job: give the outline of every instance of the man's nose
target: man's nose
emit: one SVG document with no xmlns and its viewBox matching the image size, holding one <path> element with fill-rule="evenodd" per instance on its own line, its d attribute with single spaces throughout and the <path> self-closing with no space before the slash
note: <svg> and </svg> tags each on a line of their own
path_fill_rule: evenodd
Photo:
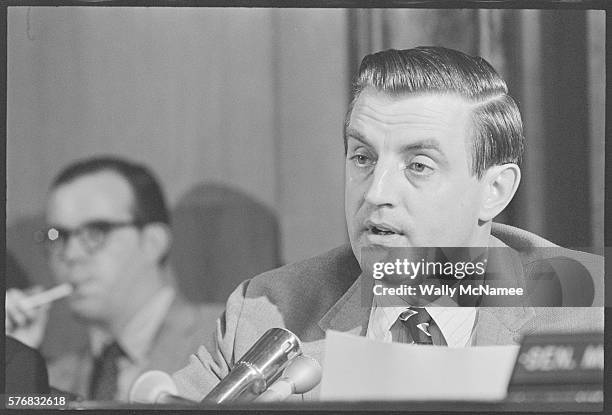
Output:
<svg viewBox="0 0 612 415">
<path fill-rule="evenodd" d="M 65 242 L 64 245 L 60 251 L 60 256 L 64 261 L 69 262 L 73 262 L 78 261 L 84 259 L 88 255 L 82 243 L 78 239 L 75 235 L 70 235 Z"/>
<path fill-rule="evenodd" d="M 400 169 L 395 162 L 379 159 L 374 169 L 369 187 L 365 194 L 365 200 L 371 204 L 378 206 L 397 206 L 398 191 L 402 174 Z"/>
</svg>

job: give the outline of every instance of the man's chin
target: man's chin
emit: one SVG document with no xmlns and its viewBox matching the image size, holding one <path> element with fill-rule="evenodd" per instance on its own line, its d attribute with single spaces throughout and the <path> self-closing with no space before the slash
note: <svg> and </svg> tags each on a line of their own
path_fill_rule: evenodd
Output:
<svg viewBox="0 0 612 415">
<path fill-rule="evenodd" d="M 83 304 L 79 302 L 71 302 L 70 307 L 71 312 L 75 319 L 83 323 L 98 323 L 104 320 L 104 316 L 103 309 L 92 307 L 91 304 L 87 305 Z"/>
</svg>

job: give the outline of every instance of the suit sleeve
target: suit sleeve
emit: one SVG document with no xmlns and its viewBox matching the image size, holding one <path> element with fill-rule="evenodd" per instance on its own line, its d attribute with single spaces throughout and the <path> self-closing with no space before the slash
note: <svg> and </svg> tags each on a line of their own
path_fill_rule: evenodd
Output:
<svg viewBox="0 0 612 415">
<path fill-rule="evenodd" d="M 211 351 L 202 344 L 194 354 L 190 356 L 187 366 L 171 375 L 175 381 L 180 396 L 195 401 L 201 401 L 216 384 L 227 375 L 233 366 L 235 360 L 234 351 L 234 345 L 236 329 L 244 303 L 245 294 L 249 281 L 247 280 L 239 285 L 229 297 L 227 301 L 225 310 L 221 316 L 217 319 L 214 338 L 214 345 Z"/>
</svg>

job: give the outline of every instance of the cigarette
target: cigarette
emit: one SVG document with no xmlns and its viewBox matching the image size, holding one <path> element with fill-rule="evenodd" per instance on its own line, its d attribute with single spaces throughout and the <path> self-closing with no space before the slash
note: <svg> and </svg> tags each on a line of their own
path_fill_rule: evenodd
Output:
<svg viewBox="0 0 612 415">
<path fill-rule="evenodd" d="M 48 290 L 31 296 L 21 301 L 24 307 L 32 309 L 52 302 L 68 296 L 72 293 L 74 289 L 72 285 L 68 283 L 64 283 L 54 287 Z"/>
</svg>

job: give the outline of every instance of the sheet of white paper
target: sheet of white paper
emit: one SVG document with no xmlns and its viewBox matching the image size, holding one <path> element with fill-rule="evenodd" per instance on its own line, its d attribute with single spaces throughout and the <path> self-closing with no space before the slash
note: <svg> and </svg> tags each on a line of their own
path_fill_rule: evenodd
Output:
<svg viewBox="0 0 612 415">
<path fill-rule="evenodd" d="M 364 400 L 500 400 L 505 398 L 508 385 L 518 351 L 518 346 L 482 346 L 463 348 L 455 348 L 391 343 L 387 343 L 329 330 L 326 335 L 321 392 L 321 400 L 343 400 L 347 401 Z"/>
</svg>

